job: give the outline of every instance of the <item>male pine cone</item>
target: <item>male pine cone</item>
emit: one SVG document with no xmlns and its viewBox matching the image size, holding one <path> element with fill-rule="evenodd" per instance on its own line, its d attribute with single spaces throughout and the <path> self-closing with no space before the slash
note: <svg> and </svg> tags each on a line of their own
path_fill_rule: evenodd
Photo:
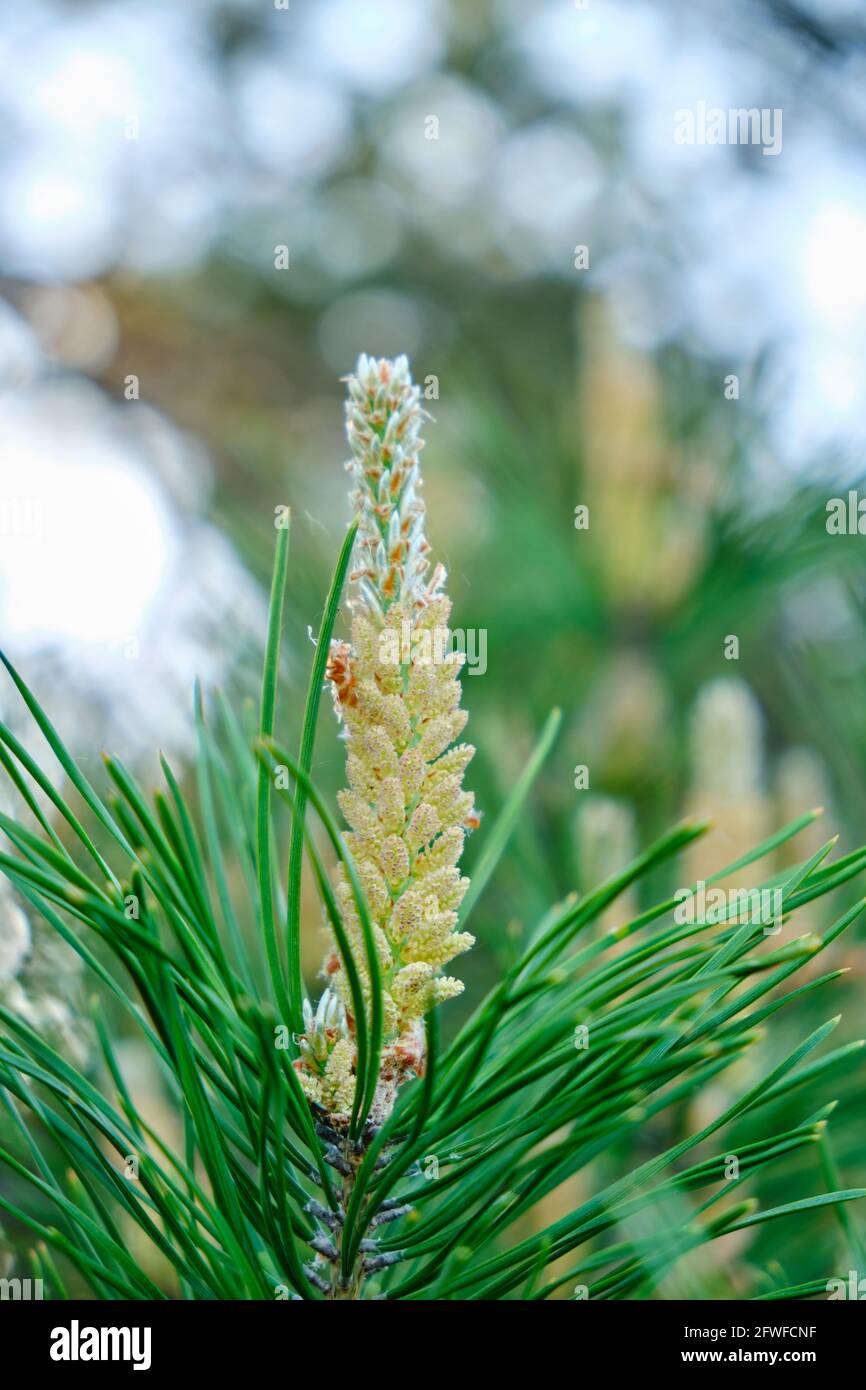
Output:
<svg viewBox="0 0 866 1390">
<path fill-rule="evenodd" d="M 351 642 L 333 641 L 326 670 L 347 750 L 347 788 L 338 798 L 350 830 L 346 836 L 369 907 L 383 987 L 384 1040 L 377 1091 L 370 1118 L 379 1123 L 391 1110 L 399 1083 L 424 1069 L 424 1014 L 435 1005 L 462 992 L 462 981 L 441 973 L 442 967 L 475 944 L 471 934 L 457 931 L 458 909 L 470 882 L 458 870 L 466 831 L 477 826 L 472 794 L 462 789 L 463 775 L 475 749 L 456 741 L 466 725 L 459 675 L 465 656 L 450 650 L 450 602 L 444 591 L 446 572 L 440 563 L 430 572 L 419 462 L 424 411 L 405 356 L 392 362 L 361 356 L 347 386 L 346 425 L 352 456 L 347 465 L 355 484 L 351 495 L 358 526 L 351 578 Z M 354 1093 L 354 1025 L 351 992 L 335 941 L 323 965 L 330 1001 L 335 994 L 343 1006 L 337 1022 L 325 1028 L 324 1016 L 334 1020 L 334 1005 L 316 1011 L 323 1024 L 302 1040 L 301 1079 L 308 1097 L 328 1111 L 335 1123 L 349 1119 Z M 358 913 L 349 881 L 341 864 L 335 891 L 369 1008 L 370 982 Z"/>
</svg>

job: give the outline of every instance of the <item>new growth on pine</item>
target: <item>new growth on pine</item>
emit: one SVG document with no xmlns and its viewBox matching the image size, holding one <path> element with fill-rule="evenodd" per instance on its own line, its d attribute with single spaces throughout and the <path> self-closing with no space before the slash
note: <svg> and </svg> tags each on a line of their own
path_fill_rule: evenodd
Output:
<svg viewBox="0 0 866 1390">
<path fill-rule="evenodd" d="M 470 744 L 456 742 L 466 725 L 459 675 L 465 655 L 448 651 L 451 604 L 445 592 L 446 572 L 441 562 L 431 567 L 420 466 L 424 411 L 405 356 L 392 362 L 362 356 L 347 384 L 346 427 L 353 458 L 346 464 L 354 483 L 351 498 L 358 527 L 350 579 L 351 641 L 332 640 L 326 673 L 346 750 L 347 787 L 337 798 L 350 830 L 344 838 L 361 880 L 372 921 L 383 989 L 384 1033 L 378 1082 L 370 1119 L 375 1126 L 390 1114 L 399 1085 L 424 1070 L 424 1016 L 430 1008 L 460 993 L 464 984 L 441 969 L 475 943 L 472 934 L 457 930 L 458 909 L 470 883 L 458 870 L 466 832 L 477 824 L 472 793 L 463 789 L 463 774 L 475 751 Z M 307 1002 L 298 1068 L 305 1093 L 339 1130 L 349 1125 L 355 1090 L 355 1022 L 345 966 L 333 937 L 321 971 L 328 985 L 315 1012 Z M 345 869 L 339 865 L 336 897 L 369 1005 L 370 987 L 358 910 Z"/>
</svg>

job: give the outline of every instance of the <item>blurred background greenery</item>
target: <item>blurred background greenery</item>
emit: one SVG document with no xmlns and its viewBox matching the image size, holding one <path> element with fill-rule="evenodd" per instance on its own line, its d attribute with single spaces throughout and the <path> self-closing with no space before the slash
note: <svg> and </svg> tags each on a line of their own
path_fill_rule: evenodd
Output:
<svg viewBox="0 0 866 1390">
<path fill-rule="evenodd" d="M 552 899 L 593 885 L 681 815 L 712 816 L 715 826 L 689 862 L 644 890 L 653 896 L 709 873 L 806 808 L 825 805 L 822 828 L 800 839 L 800 858 L 838 830 L 841 853 L 863 841 L 866 817 L 866 655 L 862 537 L 827 533 L 826 501 L 858 486 L 866 427 L 865 22 L 861 5 L 840 0 L 712 4 L 547 0 L 291 0 L 193 0 L 185 5 L 38 2 L 1 14 L 0 419 L 3 435 L 0 583 L 1 638 L 85 762 L 106 745 L 156 776 L 155 749 L 189 759 L 193 676 L 246 697 L 255 689 L 276 505 L 294 510 L 282 722 L 293 737 L 324 594 L 347 518 L 340 382 L 360 351 L 409 354 L 434 418 L 424 459 L 432 544 L 448 566 L 457 626 L 486 634 L 486 670 L 465 679 L 478 803 L 494 811 L 510 787 L 550 706 L 564 708 L 564 730 L 505 863 L 479 909 L 480 943 L 466 963 L 468 1004 Z M 86 1060 L 80 985 L 6 895 L 0 988 Z M 806 1230 L 764 1228 L 667 1294 L 746 1293 L 771 1255 L 793 1283 L 831 1266 L 839 1238 L 831 1216 Z M 783 148 L 770 158 L 757 146 L 680 146 L 673 113 L 701 103 L 782 110 Z M 866 1177 L 863 1088 L 853 1067 L 843 1080 L 832 1142 L 847 1186 Z M 846 1039 L 864 1031 L 866 953 L 862 929 L 836 948 Z M 314 772 L 332 794 L 343 777 L 330 709 L 324 710 Z M 322 942 L 313 894 L 305 904 L 305 953 L 312 987 Z M 766 1044 L 774 1056 L 802 1029 L 781 1015 Z M 781 1179 L 786 1199 L 812 1179 L 805 1160 Z M 0 711 L 19 730 L 20 712 L 4 687 Z M 576 767 L 587 766 L 589 789 L 575 789 Z"/>
</svg>

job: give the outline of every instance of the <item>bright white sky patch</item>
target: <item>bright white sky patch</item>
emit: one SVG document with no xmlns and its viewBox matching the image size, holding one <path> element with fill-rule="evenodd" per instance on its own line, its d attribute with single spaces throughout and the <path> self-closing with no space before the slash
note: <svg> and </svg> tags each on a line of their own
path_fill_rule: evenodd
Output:
<svg viewBox="0 0 866 1390">
<path fill-rule="evenodd" d="M 827 323 L 840 328 L 852 326 L 861 319 L 866 303 L 866 210 L 837 202 L 820 206 L 806 232 L 801 259 L 801 274 L 807 295 L 818 314 Z"/>
<path fill-rule="evenodd" d="M 443 36 L 446 22 L 439 5 L 431 0 L 379 0 L 374 4 L 360 4 L 355 0 L 320 0 L 308 9 L 306 38 L 313 60 L 361 91 L 376 95 L 404 86 L 437 63 L 443 51 Z"/>
<path fill-rule="evenodd" d="M 120 443 L 93 429 L 89 411 L 78 408 L 67 414 L 61 402 L 46 402 L 41 393 L 28 394 L 0 407 L 0 432 L 6 440 L 0 501 L 0 624 L 4 633 L 36 643 L 49 639 L 119 644 L 136 636 L 167 572 L 173 547 L 171 520 L 157 491 L 140 466 L 123 453 Z"/>
</svg>

